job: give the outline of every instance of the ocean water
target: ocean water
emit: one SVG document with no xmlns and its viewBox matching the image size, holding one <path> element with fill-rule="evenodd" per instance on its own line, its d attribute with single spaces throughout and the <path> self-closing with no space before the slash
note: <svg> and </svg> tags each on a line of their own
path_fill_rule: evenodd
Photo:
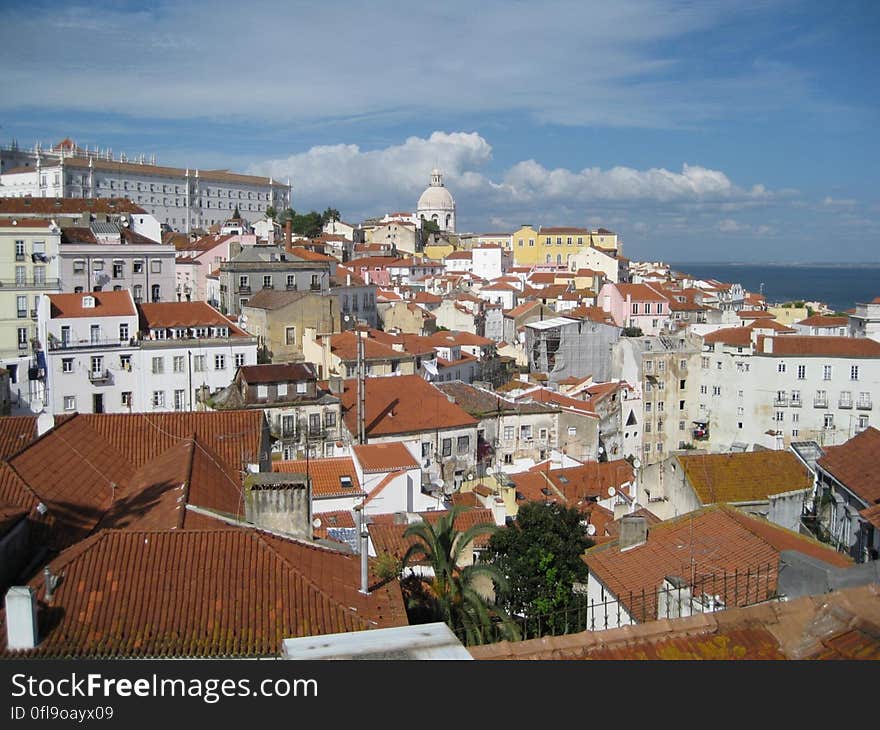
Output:
<svg viewBox="0 0 880 730">
<path fill-rule="evenodd" d="M 853 308 L 857 302 L 869 302 L 880 295 L 880 264 L 841 265 L 813 264 L 749 264 L 727 263 L 670 263 L 673 269 L 701 279 L 712 278 L 729 283 L 740 283 L 749 292 L 762 292 L 770 304 L 796 300 L 821 301 L 837 312 Z"/>
</svg>

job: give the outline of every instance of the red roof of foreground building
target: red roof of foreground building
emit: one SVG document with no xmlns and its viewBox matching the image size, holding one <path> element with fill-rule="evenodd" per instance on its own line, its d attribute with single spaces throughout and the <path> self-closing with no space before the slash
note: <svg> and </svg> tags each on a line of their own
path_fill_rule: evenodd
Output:
<svg viewBox="0 0 880 730">
<path fill-rule="evenodd" d="M 869 427 L 842 445 L 824 448 L 825 454 L 818 460 L 817 464 L 860 498 L 870 504 L 880 502 L 880 473 L 878 473 L 876 464 L 877 456 L 880 451 L 880 430 L 873 427 Z"/>
<path fill-rule="evenodd" d="M 392 581 L 377 587 L 367 595 L 359 593 L 360 570 L 359 557 L 284 538 L 254 529 L 187 530 L 105 530 L 60 554 L 48 567 L 53 575 L 64 575 L 48 604 L 42 574 L 30 582 L 38 598 L 39 646 L 30 652 L 13 652 L 17 656 L 121 658 L 170 657 L 276 657 L 285 638 L 403 625 L 408 624 L 398 582 Z M 0 649 L 6 656 L 6 630 L 0 631 Z"/>
<path fill-rule="evenodd" d="M 51 305 L 51 318 L 70 318 L 116 316 L 132 316 L 137 314 L 134 302 L 129 291 L 112 291 L 54 294 L 48 295 Z M 83 307 L 83 300 L 90 296 L 94 301 L 94 306 L 88 307 Z"/>
<path fill-rule="evenodd" d="M 24 448 L 37 439 L 37 416 L 8 416 L 0 418 L 0 460 L 6 459 Z"/>
<path fill-rule="evenodd" d="M 365 473 L 386 472 L 419 468 L 419 464 L 403 443 L 397 442 L 358 445 L 353 447 L 356 456 L 362 468 Z"/>
<path fill-rule="evenodd" d="M 469 427 L 477 425 L 478 421 L 454 403 L 450 403 L 446 396 L 418 375 L 369 378 L 365 380 L 365 402 L 366 406 L 365 429 L 368 437 L 372 437 Z M 351 433 L 357 433 L 356 392 L 356 379 L 345 380 L 344 389 L 341 397 L 346 425 Z"/>
<path fill-rule="evenodd" d="M 250 336 L 224 315 L 205 302 L 197 301 L 177 302 L 145 303 L 138 305 L 140 316 L 140 326 L 142 330 L 176 328 L 209 327 L 227 327 L 231 336 Z"/>
<path fill-rule="evenodd" d="M 358 497 L 364 495 L 352 457 L 329 457 L 317 459 L 304 459 L 272 462 L 272 472 L 297 473 L 307 474 L 310 478 L 311 490 L 313 498 L 321 498 L 354 496 Z"/>
<path fill-rule="evenodd" d="M 781 337 L 759 336 L 755 354 L 767 354 L 775 356 L 806 356 L 845 357 L 866 357 L 873 358 L 880 357 L 880 342 L 867 338 L 840 337 L 830 336 L 786 335 Z M 772 347 L 772 351 L 767 348 Z"/>
</svg>

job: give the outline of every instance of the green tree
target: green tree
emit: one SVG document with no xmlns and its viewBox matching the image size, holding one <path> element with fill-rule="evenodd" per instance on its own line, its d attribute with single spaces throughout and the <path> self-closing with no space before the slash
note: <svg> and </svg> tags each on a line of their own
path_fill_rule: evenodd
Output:
<svg viewBox="0 0 880 730">
<path fill-rule="evenodd" d="M 456 517 L 466 509 L 458 505 L 443 515 L 433 524 L 427 520 L 409 525 L 403 537 L 415 539 L 401 561 L 404 568 L 416 562 L 425 562 L 432 568 L 433 576 L 413 575 L 409 578 L 410 613 L 424 621 L 443 621 L 468 645 L 487 643 L 500 638 L 517 639 L 518 635 L 516 628 L 505 612 L 482 595 L 476 587 L 482 579 L 487 587 L 492 584 L 497 597 L 506 587 L 505 579 L 494 566 L 484 563 L 469 564 L 463 567 L 459 565 L 464 550 L 478 536 L 495 532 L 497 528 L 490 524 L 475 525 L 462 532 L 455 528 Z"/>
<path fill-rule="evenodd" d="M 341 218 L 341 214 L 336 208 L 328 207 L 321 216 L 322 226 L 331 221 L 339 221 Z"/>
<path fill-rule="evenodd" d="M 440 234 L 440 229 L 439 224 L 433 220 L 429 220 L 422 218 L 421 220 L 423 235 L 427 238 L 428 235 L 433 234 Z"/>
<path fill-rule="evenodd" d="M 298 214 L 294 212 L 292 219 L 292 231 L 297 234 L 306 236 L 310 238 L 318 236 L 322 231 L 321 215 L 315 211 L 310 211 L 309 213 L 303 214 Z"/>
<path fill-rule="evenodd" d="M 266 209 L 265 214 L 267 218 L 273 219 L 276 217 L 277 213 L 276 209 L 272 206 L 268 206 Z"/>
<path fill-rule="evenodd" d="M 520 506 L 515 522 L 507 528 L 499 530 L 491 536 L 486 558 L 503 573 L 510 585 L 503 604 L 510 614 L 524 617 L 528 633 L 537 633 L 540 619 L 540 632 L 563 633 L 569 630 L 568 611 L 574 602 L 573 583 L 585 581 L 588 571 L 582 557 L 585 550 L 593 545 L 581 523 L 582 517 L 578 510 L 554 503 L 531 502 Z"/>
</svg>

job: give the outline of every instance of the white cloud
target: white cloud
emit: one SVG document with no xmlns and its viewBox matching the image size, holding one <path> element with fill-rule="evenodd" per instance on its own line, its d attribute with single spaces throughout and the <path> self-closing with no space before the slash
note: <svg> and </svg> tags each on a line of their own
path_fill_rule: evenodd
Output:
<svg viewBox="0 0 880 730">
<path fill-rule="evenodd" d="M 725 233 L 738 232 L 743 230 L 743 226 L 735 221 L 731 219 L 725 219 L 720 221 L 718 225 L 718 230 Z"/>
<path fill-rule="evenodd" d="M 605 170 L 595 167 L 576 170 L 561 168 L 549 169 L 533 159 L 519 162 L 493 176 L 483 171 L 492 160 L 492 145 L 477 132 L 434 132 L 428 138 L 410 137 L 402 143 L 368 151 L 351 144 L 312 147 L 308 151 L 254 165 L 250 171 L 280 179 L 291 178 L 294 192 L 294 207 L 332 205 L 368 215 L 415 206 L 419 194 L 428 183 L 430 170 L 436 166 L 443 171 L 446 183 L 456 198 L 461 213 L 478 209 L 485 211 L 484 219 L 507 218 L 516 211 L 531 214 L 566 209 L 596 225 L 612 222 L 612 209 L 643 203 L 658 205 L 675 204 L 697 210 L 704 205 L 764 203 L 774 195 L 761 184 L 746 188 L 736 185 L 724 172 L 685 163 L 680 172 L 657 168 L 643 170 L 620 166 Z"/>
<path fill-rule="evenodd" d="M 853 208 L 857 205 L 857 201 L 853 199 L 835 199 L 830 196 L 826 196 L 822 201 L 824 206 L 838 208 Z"/>
</svg>

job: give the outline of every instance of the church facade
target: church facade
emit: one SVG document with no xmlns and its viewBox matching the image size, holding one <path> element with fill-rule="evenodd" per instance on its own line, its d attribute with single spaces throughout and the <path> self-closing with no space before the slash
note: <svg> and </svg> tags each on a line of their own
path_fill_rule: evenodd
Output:
<svg viewBox="0 0 880 730">
<path fill-rule="evenodd" d="M 441 170 L 433 169 L 431 175 L 431 182 L 419 198 L 416 214 L 418 218 L 436 222 L 441 232 L 455 233 L 455 216 L 456 212 L 454 198 L 444 185 Z"/>
</svg>

